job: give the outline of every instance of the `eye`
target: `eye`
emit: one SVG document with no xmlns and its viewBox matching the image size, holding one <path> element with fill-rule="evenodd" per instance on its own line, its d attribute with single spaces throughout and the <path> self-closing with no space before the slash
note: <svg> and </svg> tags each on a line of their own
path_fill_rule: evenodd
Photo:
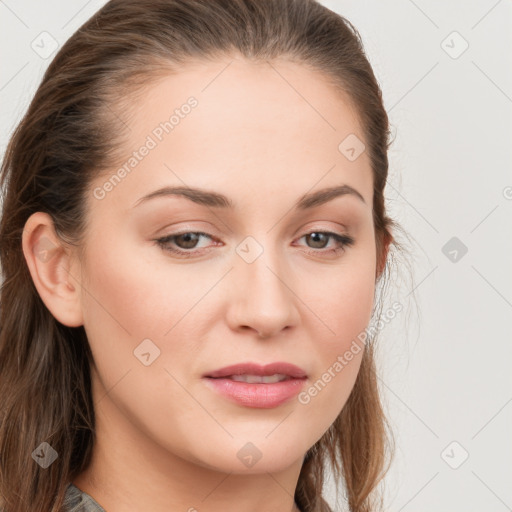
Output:
<svg viewBox="0 0 512 512">
<path fill-rule="evenodd" d="M 213 237 L 203 232 L 195 232 L 189 231 L 170 235 L 156 240 L 155 240 L 162 249 L 169 252 L 185 258 L 193 256 L 193 252 L 174 248 L 170 242 L 174 242 L 175 245 L 182 246 L 183 249 L 195 249 L 198 241 L 200 237 L 204 237 L 212 239 Z"/>
<path fill-rule="evenodd" d="M 335 255 L 345 250 L 345 248 L 354 244 L 355 240 L 349 236 L 327 231 L 313 231 L 302 236 L 301 238 L 306 238 L 313 242 L 314 245 L 318 243 L 321 245 L 320 249 L 324 249 L 327 244 L 325 242 L 333 239 L 336 243 L 335 247 L 324 251 L 312 250 L 306 251 L 311 254 L 321 255 L 324 254 Z"/>
<path fill-rule="evenodd" d="M 185 232 L 173 234 L 154 240 L 162 249 L 179 257 L 188 258 L 195 256 L 201 250 L 197 250 L 197 244 L 201 237 L 205 237 L 209 239 L 215 239 L 210 235 L 203 232 L 196 232 L 188 231 Z M 299 240 L 304 238 L 314 245 L 320 245 L 320 247 L 309 248 L 306 252 L 310 254 L 319 255 L 325 254 L 334 255 L 345 250 L 345 248 L 354 244 L 355 240 L 349 236 L 327 231 L 313 231 L 302 236 Z M 335 247 L 327 250 L 317 250 L 324 249 L 331 239 L 336 243 Z"/>
</svg>

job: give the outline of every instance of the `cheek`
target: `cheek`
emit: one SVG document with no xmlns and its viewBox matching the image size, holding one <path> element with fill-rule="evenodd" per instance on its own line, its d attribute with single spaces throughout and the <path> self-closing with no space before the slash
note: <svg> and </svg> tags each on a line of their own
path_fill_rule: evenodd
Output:
<svg viewBox="0 0 512 512">
<path fill-rule="evenodd" d="M 360 368 L 361 360 L 365 350 L 364 333 L 370 321 L 374 303 L 375 284 L 374 273 L 374 262 L 371 256 L 357 258 L 357 263 L 347 265 L 331 279 L 325 293 L 315 299 L 315 312 L 318 311 L 324 325 L 319 329 L 317 320 L 315 329 L 311 328 L 311 352 L 316 358 L 316 371 L 309 384 L 298 398 L 307 411 L 309 420 L 315 423 L 318 432 L 322 432 L 329 427 L 341 411 L 351 393 Z"/>
<path fill-rule="evenodd" d="M 143 339 L 154 337 L 160 339 L 178 322 L 205 291 L 191 284 L 190 275 L 160 263 L 156 266 L 154 261 L 160 249 L 151 247 L 145 250 L 136 250 L 132 247 L 123 247 L 120 237 L 116 241 L 116 246 L 97 254 L 88 255 L 86 289 L 82 294 L 84 306 L 84 321 L 90 328 L 101 326 L 101 331 L 119 332 L 119 337 L 128 338 L 134 343 Z"/>
<path fill-rule="evenodd" d="M 337 268 L 324 270 L 322 275 L 316 275 L 305 283 L 303 292 L 317 318 L 317 326 L 316 333 L 311 332 L 311 339 L 323 340 L 315 346 L 324 356 L 333 354 L 345 349 L 352 339 L 365 330 L 370 320 L 374 304 L 375 288 L 375 255 L 370 244 L 363 244 L 359 250 L 348 254 L 346 259 Z M 318 329 L 318 318 L 322 321 Z"/>
<path fill-rule="evenodd" d="M 127 371 L 131 371 L 129 381 L 135 381 L 139 373 L 155 368 L 170 367 L 170 362 L 181 357 L 180 350 L 186 351 L 187 347 L 181 346 L 169 351 L 169 344 L 176 332 L 180 332 L 187 323 L 187 313 L 207 290 L 191 286 L 190 277 L 184 272 L 165 270 L 166 266 L 157 268 L 144 253 L 135 253 L 132 246 L 129 252 L 117 238 L 115 247 L 102 246 L 103 250 L 88 254 L 85 279 L 82 291 L 84 325 L 98 373 L 105 388 L 111 388 Z M 148 346 L 140 344 L 148 338 L 155 344 L 149 346 L 157 356 L 151 366 L 144 366 L 137 357 L 139 347 Z"/>
<path fill-rule="evenodd" d="M 328 313 L 328 317 L 332 325 L 332 329 L 335 333 L 335 339 L 339 340 L 340 348 L 367 327 L 370 320 L 374 303 L 375 283 L 372 273 L 369 271 L 360 272 L 353 270 L 345 276 L 342 283 L 337 287 L 331 290 L 331 300 L 326 300 L 325 308 Z"/>
</svg>

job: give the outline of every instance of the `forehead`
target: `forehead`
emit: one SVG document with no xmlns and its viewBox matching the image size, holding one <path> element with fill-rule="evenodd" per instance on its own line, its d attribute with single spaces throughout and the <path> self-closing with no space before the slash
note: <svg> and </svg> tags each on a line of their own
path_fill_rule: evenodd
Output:
<svg viewBox="0 0 512 512">
<path fill-rule="evenodd" d="M 119 116 L 129 129 L 118 164 L 95 183 L 100 185 L 123 165 L 125 169 L 122 180 L 109 194 L 108 200 L 126 201 L 125 206 L 156 187 L 168 185 L 195 186 L 224 190 L 227 195 L 240 195 L 240 188 L 265 194 L 280 192 L 284 196 L 289 189 L 294 200 L 313 188 L 347 184 L 359 190 L 370 205 L 372 182 L 368 155 L 364 152 L 356 160 L 350 161 L 340 149 L 340 144 L 349 137 L 355 137 L 363 143 L 364 135 L 356 112 L 347 94 L 336 88 L 320 73 L 302 65 L 284 60 L 252 62 L 234 57 L 208 62 L 192 63 L 181 70 L 152 82 L 134 98 L 126 111 L 119 111 Z M 133 154 L 144 146 L 151 148 L 135 162 Z"/>
<path fill-rule="evenodd" d="M 357 113 L 347 93 L 331 84 L 326 76 L 304 65 L 285 60 L 252 62 L 238 57 L 213 61 L 195 62 L 178 71 L 150 83 L 130 106 L 128 125 L 136 130 L 133 134 L 144 135 L 159 123 L 166 120 L 192 96 L 197 100 L 198 108 L 194 108 L 191 119 L 172 134 L 175 139 L 185 130 L 184 125 L 193 125 L 197 140 L 204 135 L 228 135 L 232 137 L 247 139 L 247 133 L 239 129 L 251 130 L 251 140 L 255 143 L 261 140 L 268 142 L 266 136 L 278 134 L 281 145 L 287 136 L 315 137 L 324 140 L 326 144 L 335 143 L 339 137 L 356 132 L 363 137 Z M 212 133 L 212 127 L 218 127 L 222 132 Z"/>
</svg>

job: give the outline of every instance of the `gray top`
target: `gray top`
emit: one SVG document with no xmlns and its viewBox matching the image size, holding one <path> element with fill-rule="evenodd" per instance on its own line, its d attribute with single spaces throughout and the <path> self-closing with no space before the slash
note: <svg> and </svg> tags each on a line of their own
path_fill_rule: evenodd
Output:
<svg viewBox="0 0 512 512">
<path fill-rule="evenodd" d="M 90 495 L 82 491 L 73 484 L 70 483 L 66 491 L 64 505 L 64 509 L 68 512 L 106 512 Z"/>
<path fill-rule="evenodd" d="M 106 512 L 90 495 L 82 491 L 73 484 L 71 482 L 67 488 L 64 500 L 64 510 L 67 512 Z M 1 508 L 0 512 L 2 512 Z"/>
</svg>

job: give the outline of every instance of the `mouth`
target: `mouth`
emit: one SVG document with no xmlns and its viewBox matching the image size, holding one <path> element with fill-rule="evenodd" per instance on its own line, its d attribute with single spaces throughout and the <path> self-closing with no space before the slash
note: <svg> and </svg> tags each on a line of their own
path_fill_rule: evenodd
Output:
<svg viewBox="0 0 512 512">
<path fill-rule="evenodd" d="M 203 380 L 208 387 L 229 400 L 245 407 L 260 408 L 273 408 L 287 402 L 301 390 L 307 378 L 306 372 L 297 366 L 287 363 L 278 362 L 263 366 L 252 363 L 241 363 L 222 368 L 203 375 Z"/>
<path fill-rule="evenodd" d="M 239 363 L 222 368 L 203 375 L 203 377 L 212 378 L 233 378 L 233 380 L 248 379 L 242 381 L 253 383 L 261 382 L 265 383 L 265 378 L 270 378 L 269 383 L 295 378 L 301 379 L 307 377 L 306 372 L 301 368 L 290 363 L 282 362 L 276 362 L 261 366 L 255 363 Z"/>
<path fill-rule="evenodd" d="M 293 377 L 283 374 L 277 374 L 261 376 L 262 375 L 256 375 L 244 374 L 242 375 L 233 375 L 224 377 L 232 380 L 238 382 L 243 382 L 251 384 L 261 383 L 266 384 L 271 384 L 291 379 Z M 221 376 L 216 378 L 222 378 Z"/>
</svg>

